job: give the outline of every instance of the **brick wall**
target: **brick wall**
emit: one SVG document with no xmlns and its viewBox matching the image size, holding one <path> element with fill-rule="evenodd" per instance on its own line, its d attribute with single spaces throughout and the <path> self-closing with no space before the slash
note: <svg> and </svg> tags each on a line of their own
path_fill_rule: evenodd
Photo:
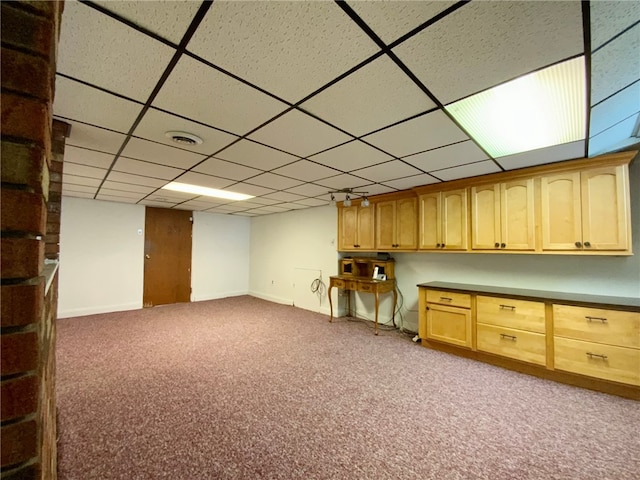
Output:
<svg viewBox="0 0 640 480">
<path fill-rule="evenodd" d="M 47 290 L 44 258 L 56 259 L 59 228 L 61 177 L 66 125 L 51 121 L 60 16 L 64 5 L 62 1 L 23 1 L 19 2 L 1 2 L 2 69 L 1 74 L 1 228 L 0 251 L 1 291 L 1 378 L 0 383 L 1 415 L 1 440 L 0 471 L 3 479 L 56 479 L 55 359 L 55 319 L 57 307 L 57 276 L 53 277 Z"/>
</svg>

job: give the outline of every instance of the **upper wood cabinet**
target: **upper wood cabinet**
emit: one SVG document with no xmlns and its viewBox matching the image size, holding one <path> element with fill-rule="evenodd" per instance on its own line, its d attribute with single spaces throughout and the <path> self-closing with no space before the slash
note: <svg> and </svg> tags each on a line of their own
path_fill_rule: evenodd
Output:
<svg viewBox="0 0 640 480">
<path fill-rule="evenodd" d="M 471 188 L 472 208 L 472 250 L 535 250 L 534 179 L 523 179 L 489 185 L 479 186 Z"/>
<path fill-rule="evenodd" d="M 339 208 L 338 221 L 339 236 L 338 243 L 338 249 L 341 251 L 355 250 L 368 251 L 374 250 L 374 213 L 375 207 L 373 204 L 367 207 L 362 207 L 357 205 L 346 207 L 342 206 Z"/>
<path fill-rule="evenodd" d="M 542 233 L 542 250 L 566 250 L 570 251 L 605 250 L 628 250 L 630 243 L 630 219 L 627 165 L 621 165 L 584 170 L 579 172 L 570 172 L 541 177 Z"/>
<path fill-rule="evenodd" d="M 413 250 L 417 248 L 417 199 L 413 197 L 394 200 L 382 201 L 376 203 L 376 227 L 375 244 L 377 250 L 391 250 L 398 249 Z"/>
<path fill-rule="evenodd" d="M 467 208 L 467 189 L 460 189 L 451 191 L 437 192 L 420 195 L 418 200 L 419 204 L 419 250 L 464 250 L 468 249 L 467 220 L 468 215 Z"/>
</svg>

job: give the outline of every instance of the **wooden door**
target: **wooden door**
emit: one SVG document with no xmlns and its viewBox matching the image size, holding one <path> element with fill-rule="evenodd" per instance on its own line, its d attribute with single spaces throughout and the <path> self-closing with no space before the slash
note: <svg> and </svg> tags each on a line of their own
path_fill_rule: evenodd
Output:
<svg viewBox="0 0 640 480">
<path fill-rule="evenodd" d="M 352 206 L 350 207 L 341 207 L 339 210 L 339 238 L 338 242 L 339 246 L 339 250 L 354 250 L 357 243 L 357 218 L 358 206 Z"/>
<path fill-rule="evenodd" d="M 526 179 L 524 180 L 517 180 L 501 184 L 501 249 L 512 250 L 535 250 L 535 226 L 534 203 L 534 184 L 533 179 Z"/>
<path fill-rule="evenodd" d="M 376 203 L 376 236 L 375 245 L 378 250 L 388 250 L 396 247 L 396 201 L 384 201 Z"/>
<path fill-rule="evenodd" d="M 440 215 L 440 192 L 425 194 L 419 196 L 419 213 L 420 217 L 419 234 L 419 249 L 434 249 L 439 248 L 441 235 L 440 228 L 441 228 Z"/>
<path fill-rule="evenodd" d="M 627 201 L 628 195 L 625 189 L 626 184 L 624 177 L 626 172 L 624 166 L 606 167 L 581 172 L 582 221 L 582 227 L 583 249 L 588 250 L 626 250 L 628 246 L 629 218 Z"/>
<path fill-rule="evenodd" d="M 472 201 L 472 249 L 494 249 L 499 248 L 501 239 L 500 224 L 500 186 L 498 185 L 488 185 L 473 187 L 471 191 Z"/>
<path fill-rule="evenodd" d="M 541 214 L 542 250 L 581 250 L 582 238 L 581 201 L 580 172 L 571 172 L 541 177 L 541 204 L 542 210 Z"/>
<path fill-rule="evenodd" d="M 399 249 L 417 249 L 417 201 L 415 197 L 400 199 L 396 201 L 396 244 Z"/>
<path fill-rule="evenodd" d="M 466 189 L 441 192 L 441 229 L 442 233 L 440 239 L 446 250 L 466 250 L 468 245 L 467 224 L 467 193 Z"/>
<path fill-rule="evenodd" d="M 358 207 L 357 214 L 357 241 L 358 249 L 363 250 L 374 250 L 375 236 L 375 228 L 374 230 L 375 222 L 375 207 L 373 203 L 368 207 Z"/>
<path fill-rule="evenodd" d="M 149 307 L 157 305 L 170 304 L 190 301 L 191 285 L 192 214 L 190 211 L 146 207 L 145 218 L 145 229 L 143 307 Z"/>
<path fill-rule="evenodd" d="M 426 338 L 470 348 L 472 346 L 471 325 L 471 314 L 470 310 L 440 305 L 428 304 L 427 315 L 427 325 Z"/>
</svg>

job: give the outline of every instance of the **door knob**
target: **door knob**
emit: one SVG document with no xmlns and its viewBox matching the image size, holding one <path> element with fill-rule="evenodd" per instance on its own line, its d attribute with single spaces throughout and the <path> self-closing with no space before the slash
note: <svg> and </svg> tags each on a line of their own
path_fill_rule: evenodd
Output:
<svg viewBox="0 0 640 480">
<path fill-rule="evenodd" d="M 149 254 L 145 254 L 145 258 L 148 259 L 150 259 L 150 255 Z"/>
</svg>

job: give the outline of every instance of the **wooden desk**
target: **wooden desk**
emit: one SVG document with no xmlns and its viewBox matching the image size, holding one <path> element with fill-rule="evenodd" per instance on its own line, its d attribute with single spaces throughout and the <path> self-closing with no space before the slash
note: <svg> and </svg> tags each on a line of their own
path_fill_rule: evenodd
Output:
<svg viewBox="0 0 640 480">
<path fill-rule="evenodd" d="M 333 316 L 333 309 L 331 293 L 333 286 L 347 291 L 348 307 L 348 315 L 351 316 L 351 291 L 367 292 L 375 295 L 375 319 L 374 334 L 378 336 L 378 321 L 379 299 L 379 294 L 392 292 L 394 297 L 393 301 L 392 320 L 395 327 L 395 312 L 397 301 L 397 290 L 395 284 L 395 279 L 385 280 L 375 280 L 369 277 L 362 277 L 347 275 L 340 275 L 336 276 L 331 276 L 328 292 L 330 307 L 331 311 L 330 322 L 332 322 Z"/>
</svg>

